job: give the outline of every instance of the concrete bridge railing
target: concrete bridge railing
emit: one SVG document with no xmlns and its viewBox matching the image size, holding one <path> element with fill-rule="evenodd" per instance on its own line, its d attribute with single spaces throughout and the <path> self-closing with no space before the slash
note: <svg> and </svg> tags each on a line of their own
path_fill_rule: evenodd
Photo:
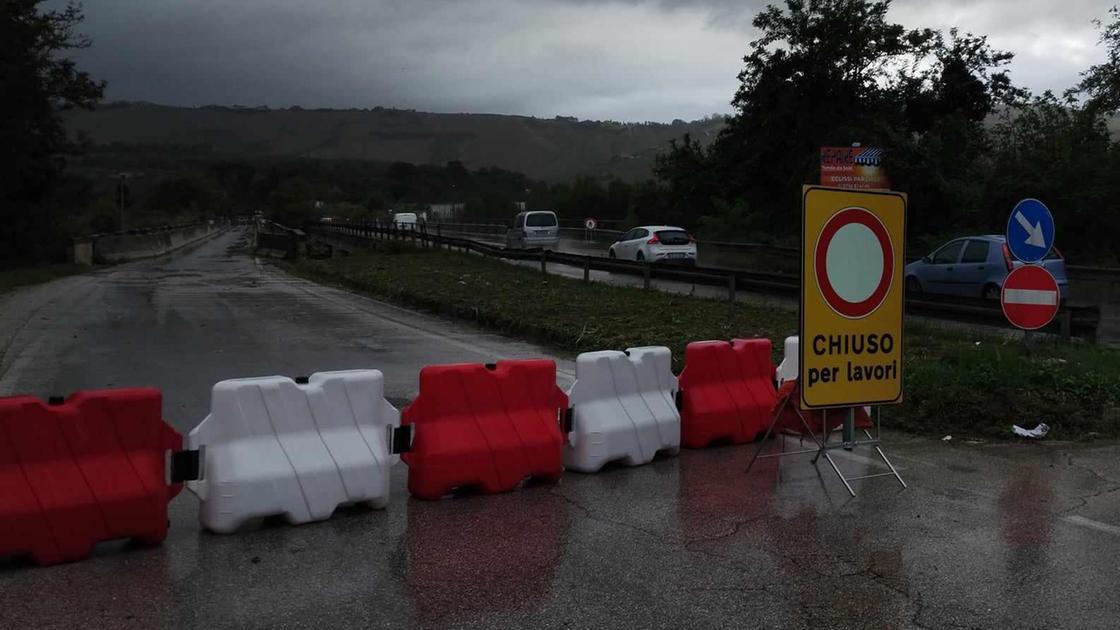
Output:
<svg viewBox="0 0 1120 630">
<path fill-rule="evenodd" d="M 71 248 L 73 261 L 80 264 L 111 263 L 124 262 L 163 255 L 211 236 L 224 229 L 224 224 L 214 221 L 209 222 L 154 228 L 107 234 L 98 234 L 75 238 Z"/>
</svg>

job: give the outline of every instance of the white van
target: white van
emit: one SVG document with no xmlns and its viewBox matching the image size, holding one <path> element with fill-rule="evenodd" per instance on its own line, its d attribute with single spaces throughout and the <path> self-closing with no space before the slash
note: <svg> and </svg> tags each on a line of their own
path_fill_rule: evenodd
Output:
<svg viewBox="0 0 1120 630">
<path fill-rule="evenodd" d="M 393 220 L 394 226 L 400 229 L 415 230 L 418 225 L 418 219 L 416 213 L 402 212 L 393 215 Z"/>
<path fill-rule="evenodd" d="M 559 229 L 557 217 L 553 211 L 529 211 L 517 213 L 512 226 L 506 233 L 506 247 L 512 249 L 519 249 L 538 248 L 556 250 L 559 245 Z"/>
</svg>

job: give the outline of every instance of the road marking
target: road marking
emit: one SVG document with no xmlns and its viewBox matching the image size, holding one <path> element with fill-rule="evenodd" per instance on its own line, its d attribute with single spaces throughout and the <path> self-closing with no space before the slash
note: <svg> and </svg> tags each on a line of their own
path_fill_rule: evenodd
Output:
<svg viewBox="0 0 1120 630">
<path fill-rule="evenodd" d="M 1004 303 L 1035 305 L 1057 305 L 1057 293 L 1053 291 L 1026 289 L 1004 289 Z"/>
<path fill-rule="evenodd" d="M 1067 516 L 1061 519 L 1071 524 L 1106 533 L 1116 536 L 1120 536 L 1120 527 L 1097 521 L 1079 515 Z"/>
</svg>

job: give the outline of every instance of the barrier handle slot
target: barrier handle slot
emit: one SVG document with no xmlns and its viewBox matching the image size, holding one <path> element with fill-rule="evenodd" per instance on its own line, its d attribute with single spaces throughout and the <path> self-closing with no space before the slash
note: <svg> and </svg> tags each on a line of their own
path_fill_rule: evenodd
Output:
<svg viewBox="0 0 1120 630">
<path fill-rule="evenodd" d="M 410 425 L 412 424 L 399 427 L 390 426 L 386 427 L 390 453 L 395 455 L 410 452 L 414 436 L 414 425 Z"/>
<path fill-rule="evenodd" d="M 559 420 L 561 432 L 565 434 L 569 434 L 573 431 L 574 425 L 574 409 L 572 408 L 560 409 Z"/>
<path fill-rule="evenodd" d="M 196 481 L 201 479 L 201 449 L 197 450 L 188 450 L 173 452 L 170 457 L 169 469 L 169 476 L 171 483 L 178 483 L 186 481 Z"/>
<path fill-rule="evenodd" d="M 677 411 L 683 411 L 684 401 L 684 395 L 683 390 L 678 390 L 674 396 L 674 400 Z"/>
</svg>

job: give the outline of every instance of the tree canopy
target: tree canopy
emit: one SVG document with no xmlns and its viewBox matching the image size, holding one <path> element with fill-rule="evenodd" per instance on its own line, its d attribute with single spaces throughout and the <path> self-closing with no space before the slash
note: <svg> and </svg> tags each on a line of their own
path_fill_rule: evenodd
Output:
<svg viewBox="0 0 1120 630">
<path fill-rule="evenodd" d="M 1114 6 L 1108 11 L 1112 21 L 1107 24 L 1100 20 L 1095 21 L 1101 30 L 1100 43 L 1107 49 L 1107 57 L 1105 62 L 1093 66 L 1083 73 L 1082 80 L 1074 91 L 1090 96 L 1089 106 L 1103 112 L 1114 113 L 1120 111 L 1120 7 Z"/>
<path fill-rule="evenodd" d="M 35 260 L 49 256 L 57 246 L 59 225 L 63 210 L 55 206 L 59 201 L 56 197 L 63 175 L 63 156 L 74 148 L 61 121 L 60 112 L 74 107 L 91 108 L 100 99 L 104 85 L 78 69 L 64 52 L 89 46 L 91 41 L 75 31 L 82 19 L 81 5 L 70 2 L 63 10 L 41 10 L 41 0 L 5 0 L 0 16 L 0 90 L 0 143 L 5 153 L 4 175 L 0 180 L 0 220 L 6 225 L 0 236 L 0 261 Z"/>
<path fill-rule="evenodd" d="M 992 48 L 985 36 L 950 29 L 947 33 L 927 28 L 908 29 L 888 19 L 889 0 L 786 0 L 782 6 L 767 6 L 752 21 L 761 34 L 749 45 L 732 103 L 735 113 L 715 143 L 705 147 L 687 137 L 673 143 L 657 162 L 654 172 L 667 189 L 670 204 L 686 224 L 752 231 L 734 236 L 744 240 L 794 240 L 800 220 L 797 205 L 801 185 L 819 181 L 819 148 L 859 143 L 887 148 L 886 167 L 894 188 L 910 193 L 909 231 L 912 243 L 936 239 L 961 230 L 993 230 L 1003 221 L 1018 195 L 1050 198 L 1066 227 L 1079 228 L 1088 214 L 1114 217 L 1118 210 L 1105 206 L 1105 196 L 1120 194 L 1116 145 L 1111 142 L 1100 114 L 1120 105 L 1120 25 L 1116 8 L 1110 14 L 1115 22 L 1102 26 L 1101 42 L 1109 48 L 1108 61 L 1087 70 L 1077 91 L 1087 96 L 1087 105 L 1049 95 L 1033 98 L 1012 83 L 1007 68 L 1013 54 Z M 1117 255 L 1116 245 L 1079 241 L 1071 246 L 1097 258 Z"/>
</svg>

